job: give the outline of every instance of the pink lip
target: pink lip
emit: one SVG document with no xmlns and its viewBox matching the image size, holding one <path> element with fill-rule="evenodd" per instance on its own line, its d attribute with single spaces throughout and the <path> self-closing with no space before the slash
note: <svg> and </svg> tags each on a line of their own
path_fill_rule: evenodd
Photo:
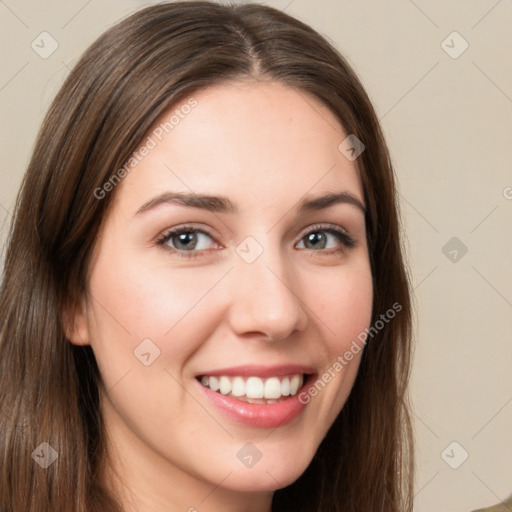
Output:
<svg viewBox="0 0 512 512">
<path fill-rule="evenodd" d="M 197 380 L 198 384 L 210 402 L 231 420 L 249 427 L 266 429 L 279 427 L 288 424 L 302 413 L 306 405 L 299 401 L 300 394 L 310 382 L 311 376 L 309 377 L 296 395 L 288 397 L 278 403 L 265 405 L 261 404 L 252 404 L 240 401 L 232 397 L 215 392 L 204 386 Z M 244 375 L 244 373 L 236 373 L 241 370 L 238 368 L 235 373 L 219 373 L 219 375 Z M 295 366 L 292 372 L 285 371 L 282 375 L 286 375 L 290 373 L 305 373 L 297 370 Z M 261 376 L 261 373 L 248 373 L 251 375 L 256 375 Z M 275 376 L 281 374 L 271 373 Z M 215 375 L 207 373 L 206 375 Z"/>
<path fill-rule="evenodd" d="M 196 375 L 201 376 L 205 375 L 210 376 L 219 376 L 223 375 L 230 376 L 257 376 L 261 378 L 276 376 L 282 376 L 298 374 L 311 374 L 315 373 L 315 369 L 309 366 L 292 364 L 288 364 L 284 365 L 269 366 L 253 365 L 246 365 L 213 370 L 208 370 Z"/>
</svg>

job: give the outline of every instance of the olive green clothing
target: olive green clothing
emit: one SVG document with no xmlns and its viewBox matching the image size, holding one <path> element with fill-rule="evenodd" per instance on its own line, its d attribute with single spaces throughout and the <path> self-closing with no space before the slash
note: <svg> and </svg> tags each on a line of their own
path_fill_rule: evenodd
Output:
<svg viewBox="0 0 512 512">
<path fill-rule="evenodd" d="M 510 496 L 510 497 L 501 503 L 494 506 L 492 506 L 488 508 L 480 509 L 473 511 L 474 512 L 512 512 L 512 496 Z"/>
</svg>

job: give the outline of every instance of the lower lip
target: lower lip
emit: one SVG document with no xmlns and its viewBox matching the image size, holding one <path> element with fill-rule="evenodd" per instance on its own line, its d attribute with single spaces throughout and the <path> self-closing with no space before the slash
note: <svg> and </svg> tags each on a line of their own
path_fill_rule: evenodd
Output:
<svg viewBox="0 0 512 512">
<path fill-rule="evenodd" d="M 263 429 L 274 428 L 286 425 L 299 416 L 305 408 L 306 404 L 302 404 L 299 400 L 300 392 L 305 388 L 306 384 L 310 379 L 308 378 L 296 395 L 287 398 L 277 403 L 265 405 L 263 404 L 252 404 L 238 400 L 232 397 L 214 391 L 204 386 L 197 380 L 198 384 L 212 404 L 232 420 L 250 427 Z"/>
</svg>

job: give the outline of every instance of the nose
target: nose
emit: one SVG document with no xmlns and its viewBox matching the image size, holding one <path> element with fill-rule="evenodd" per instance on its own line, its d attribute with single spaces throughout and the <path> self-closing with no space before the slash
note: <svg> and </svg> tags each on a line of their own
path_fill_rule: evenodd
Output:
<svg viewBox="0 0 512 512">
<path fill-rule="evenodd" d="M 228 316 L 231 327 L 236 334 L 245 336 L 249 335 L 263 337 L 271 341 L 278 341 L 286 339 L 296 331 L 304 331 L 308 324 L 307 307 L 297 288 L 297 282 L 290 267 L 276 252 L 264 251 L 253 263 L 247 263 L 240 258 L 236 263 L 231 275 L 231 303 Z"/>
</svg>

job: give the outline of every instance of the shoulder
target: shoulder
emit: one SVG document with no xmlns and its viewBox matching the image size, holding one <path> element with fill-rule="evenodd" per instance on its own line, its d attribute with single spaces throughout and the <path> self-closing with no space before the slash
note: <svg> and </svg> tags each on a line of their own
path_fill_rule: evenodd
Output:
<svg viewBox="0 0 512 512">
<path fill-rule="evenodd" d="M 486 508 L 475 510 L 472 512 L 512 512 L 512 494 L 509 498 L 499 504 Z"/>
</svg>

